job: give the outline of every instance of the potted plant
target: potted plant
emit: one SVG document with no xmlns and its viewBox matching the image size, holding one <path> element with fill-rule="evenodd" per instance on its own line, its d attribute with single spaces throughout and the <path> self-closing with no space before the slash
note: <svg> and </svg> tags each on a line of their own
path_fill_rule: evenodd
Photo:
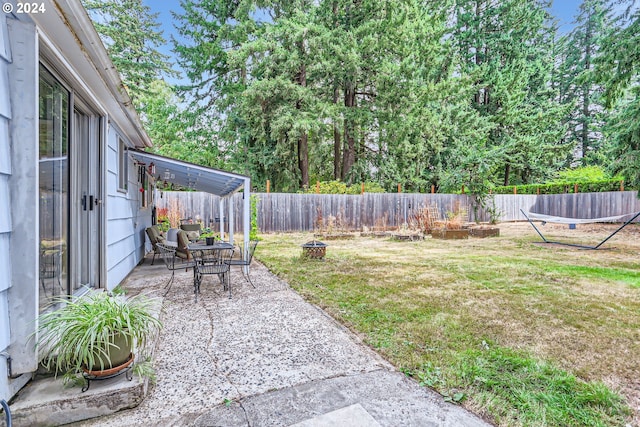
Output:
<svg viewBox="0 0 640 427">
<path fill-rule="evenodd" d="M 215 241 L 217 234 L 213 232 L 210 228 L 205 228 L 201 234 L 200 233 L 200 238 L 204 238 L 207 245 L 213 245 Z"/>
<path fill-rule="evenodd" d="M 37 347 L 45 368 L 57 372 L 64 372 L 66 381 L 83 372 L 98 377 L 101 372 L 116 373 L 133 363 L 134 351 L 141 351 L 162 326 L 155 313 L 160 309 L 160 300 L 142 294 L 131 297 L 105 292 L 93 291 L 74 300 L 59 299 L 55 301 L 63 305 L 60 309 L 42 314 L 39 318 Z"/>
</svg>

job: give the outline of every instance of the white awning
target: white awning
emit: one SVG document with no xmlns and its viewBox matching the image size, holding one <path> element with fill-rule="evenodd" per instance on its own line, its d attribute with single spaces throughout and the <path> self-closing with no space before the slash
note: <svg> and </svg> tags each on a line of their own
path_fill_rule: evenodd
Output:
<svg viewBox="0 0 640 427">
<path fill-rule="evenodd" d="M 245 187 L 250 188 L 250 178 L 246 176 L 198 165 L 192 163 L 142 151 L 135 149 L 129 148 L 128 151 L 131 156 L 148 167 L 153 164 L 155 168 L 154 176 L 158 183 L 164 182 L 171 183 L 185 189 L 197 191 L 202 191 L 222 197 L 227 197 Z"/>
<path fill-rule="evenodd" d="M 206 192 L 221 197 L 219 209 L 220 227 L 220 236 L 224 239 L 224 200 L 240 190 L 243 189 L 243 198 L 242 221 L 244 250 L 242 256 L 244 260 L 248 259 L 249 238 L 250 230 L 250 178 L 246 176 L 198 165 L 188 162 L 142 151 L 129 147 L 128 152 L 134 159 L 143 164 L 148 168 L 153 164 L 154 171 L 153 175 L 157 182 L 163 182 L 172 183 L 184 189 Z M 234 243 L 234 228 L 232 211 L 233 207 L 232 203 L 228 201 L 229 219 L 229 242 Z M 248 272 L 248 266 L 244 266 L 245 271 Z"/>
</svg>

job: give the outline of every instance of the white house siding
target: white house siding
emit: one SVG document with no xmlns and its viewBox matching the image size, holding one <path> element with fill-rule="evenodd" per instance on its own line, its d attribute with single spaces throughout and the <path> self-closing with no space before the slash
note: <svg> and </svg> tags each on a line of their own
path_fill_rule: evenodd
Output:
<svg viewBox="0 0 640 427">
<path fill-rule="evenodd" d="M 37 240 L 28 238 L 37 234 L 37 202 L 37 175 L 34 171 L 37 164 L 37 140 L 36 136 L 37 104 L 36 94 L 37 82 L 37 50 L 35 26 L 27 19 L 23 22 L 3 13 L 0 17 L 0 354 L 0 398 L 7 400 L 30 379 L 30 375 L 17 375 L 35 370 L 36 364 L 33 346 L 27 343 L 37 311 Z M 7 376 L 7 357 L 12 359 L 13 380 Z"/>
<path fill-rule="evenodd" d="M 8 65 L 11 59 L 9 47 L 6 38 L 6 19 L 5 15 L 0 15 L 0 351 L 5 352 L 10 343 L 9 318 L 7 300 L 7 291 L 11 282 L 10 252 L 9 243 L 11 234 L 9 189 L 8 184 L 11 171 L 9 128 L 11 114 L 10 109 L 8 69 Z M 6 376 L 0 374 L 0 398 L 7 399 L 9 395 L 9 386 Z M 0 372 L 6 372 L 6 358 L 0 358 Z"/>
<path fill-rule="evenodd" d="M 118 142 L 120 134 L 115 127 L 110 127 L 109 131 L 107 156 L 108 164 L 107 177 L 107 230 L 106 234 L 107 244 L 107 285 L 110 290 L 119 284 L 143 258 L 145 253 L 145 230 L 151 223 L 151 207 L 140 209 L 140 199 L 139 185 L 137 181 L 137 167 L 131 159 L 129 162 L 128 189 L 126 193 L 118 190 Z"/>
</svg>

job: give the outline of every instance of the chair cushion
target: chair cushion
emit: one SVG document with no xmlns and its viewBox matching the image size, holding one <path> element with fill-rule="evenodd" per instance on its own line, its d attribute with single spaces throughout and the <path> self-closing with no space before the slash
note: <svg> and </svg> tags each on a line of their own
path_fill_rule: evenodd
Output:
<svg viewBox="0 0 640 427">
<path fill-rule="evenodd" d="M 195 241 L 199 239 L 200 235 L 201 234 L 197 231 L 187 231 L 186 234 L 187 234 L 187 238 L 191 241 Z"/>
<path fill-rule="evenodd" d="M 177 256 L 183 259 L 190 259 L 191 256 L 188 250 L 189 240 L 185 231 L 179 230 L 177 234 L 177 241 L 176 256 Z"/>
<path fill-rule="evenodd" d="M 201 224 L 197 223 L 198 224 L 184 224 L 180 225 L 180 228 L 185 231 L 196 231 L 199 233 L 201 229 Z"/>
<path fill-rule="evenodd" d="M 146 228 L 146 232 L 151 242 L 154 246 L 157 243 L 164 243 L 165 241 L 164 237 L 163 237 L 155 226 L 154 226 Z"/>
</svg>

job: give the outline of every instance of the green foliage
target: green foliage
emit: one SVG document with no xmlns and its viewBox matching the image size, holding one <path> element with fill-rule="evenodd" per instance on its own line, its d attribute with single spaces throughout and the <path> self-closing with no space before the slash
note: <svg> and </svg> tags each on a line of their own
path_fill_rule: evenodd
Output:
<svg viewBox="0 0 640 427">
<path fill-rule="evenodd" d="M 621 179 L 604 179 L 606 180 L 583 181 L 562 181 L 558 180 L 548 184 L 534 184 L 511 186 L 498 186 L 493 189 L 493 193 L 498 194 L 512 194 L 515 186 L 517 194 L 552 194 L 573 193 L 576 185 L 579 193 L 593 192 L 620 191 Z"/>
<path fill-rule="evenodd" d="M 612 173 L 623 175 L 630 186 L 637 188 L 640 184 L 640 129 L 640 85 L 638 79 L 640 75 L 640 9 L 636 8 L 630 13 L 633 4 L 629 2 L 629 6 L 625 13 L 617 19 L 616 26 L 612 28 L 602 42 L 601 54 L 597 59 L 594 74 L 594 79 L 603 85 L 603 96 L 605 100 L 605 105 L 611 113 L 611 118 L 605 131 L 609 138 L 609 143 L 607 147 L 607 156 L 610 162 L 608 167 Z"/>
<path fill-rule="evenodd" d="M 360 184 L 348 185 L 345 183 L 338 180 L 331 181 L 320 181 L 306 189 L 305 193 L 311 194 L 315 193 L 322 194 L 361 194 L 362 190 L 362 186 Z M 382 193 L 386 191 L 379 184 L 372 182 L 364 182 L 364 192 L 371 193 Z"/>
<path fill-rule="evenodd" d="M 622 397 L 608 389 L 603 383 L 582 381 L 574 376 L 547 363 L 537 360 L 522 352 L 500 347 L 491 347 L 483 350 L 469 350 L 461 355 L 456 374 L 476 402 L 481 405 L 502 424 L 515 425 L 533 425 L 544 419 L 545 425 L 556 426 L 578 425 L 587 426 L 623 425 L 630 412 Z"/>
<path fill-rule="evenodd" d="M 557 172 L 557 178 L 548 183 L 563 182 L 596 181 L 601 181 L 611 179 L 623 179 L 620 177 L 611 177 L 601 166 L 585 166 L 576 168 L 564 169 Z"/>
<path fill-rule="evenodd" d="M 218 233 L 213 231 L 211 228 L 207 227 L 201 230 L 203 231 L 200 234 L 200 238 L 213 237 L 219 237 Z"/>
<path fill-rule="evenodd" d="M 609 7 L 604 0 L 584 0 L 576 17 L 577 24 L 571 33 L 559 39 L 546 0 L 452 0 L 433 2 L 394 0 L 278 1 L 184 0 L 183 13 L 174 15 L 180 38 L 174 43 L 177 60 L 191 81 L 177 92 L 159 79 L 171 73 L 168 61 L 154 49 L 163 42 L 155 17 L 140 0 L 84 1 L 138 108 L 144 124 L 159 153 L 200 164 L 237 171 L 284 192 L 313 188 L 313 182 L 338 180 L 348 185 L 373 181 L 390 190 L 400 183 L 405 191 L 428 191 L 433 184 L 441 192 L 458 190 L 462 184 L 481 201 L 493 186 L 540 182 L 569 165 L 608 165 L 611 174 L 619 173 L 633 186 L 640 184 L 636 165 L 640 162 L 638 80 L 638 11 L 614 21 L 608 15 Z"/>
<path fill-rule="evenodd" d="M 532 0 L 509 0 L 497 2 L 490 0 L 455 0 L 456 23 L 452 31 L 452 39 L 460 57 L 463 73 L 471 77 L 469 102 L 478 113 L 484 123 L 475 142 L 457 149 L 454 134 L 450 159 L 464 159 L 445 169 L 451 176 L 443 183 L 445 188 L 460 188 L 456 179 L 472 183 L 472 194 L 484 194 L 488 183 L 525 183 L 539 180 L 557 167 L 572 148 L 561 140 L 565 130 L 561 120 L 568 108 L 557 101 L 557 95 L 551 84 L 553 57 L 553 34 L 543 2 Z M 459 150 L 464 154 L 457 157 Z"/>
<path fill-rule="evenodd" d="M 576 149 L 568 160 L 572 163 L 578 163 L 584 166 L 603 163 L 605 154 L 603 150 L 605 137 L 603 130 L 607 115 L 604 112 L 604 103 L 601 96 L 602 88 L 594 78 L 594 64 L 597 59 L 604 37 L 610 29 L 610 7 L 605 0 L 585 0 L 580 5 L 576 18 L 576 25 L 569 34 L 560 40 L 559 56 L 562 60 L 558 67 L 557 85 L 561 102 L 570 107 L 563 121 L 567 126 L 567 131 L 563 139 Z"/>
<path fill-rule="evenodd" d="M 176 72 L 172 70 L 168 57 L 157 50 L 165 41 L 159 29 L 160 25 L 157 21 L 158 14 L 150 13 L 150 7 L 146 5 L 140 0 L 83 0 L 83 4 L 92 17 L 95 27 L 101 38 L 133 101 L 136 108 L 140 108 L 141 96 L 148 95 L 151 83 L 165 76 L 177 76 Z"/>
<path fill-rule="evenodd" d="M 58 299 L 53 302 L 62 305 L 59 309 L 42 314 L 38 320 L 37 342 L 36 346 L 46 368 L 72 375 L 82 372 L 83 368 L 97 365 L 106 368 L 110 367 L 109 353 L 118 349 L 113 337 L 118 335 L 124 338 L 127 344 L 132 348 L 143 350 L 149 340 L 161 326 L 156 312 L 160 307 L 159 300 L 141 294 L 131 297 L 103 292 L 93 291 L 72 301 L 62 298 Z"/>
<path fill-rule="evenodd" d="M 253 193 L 250 197 L 250 232 L 249 237 L 251 241 L 260 240 L 258 235 L 259 231 L 258 226 L 258 219 L 257 215 L 258 209 L 259 197 Z"/>
</svg>

